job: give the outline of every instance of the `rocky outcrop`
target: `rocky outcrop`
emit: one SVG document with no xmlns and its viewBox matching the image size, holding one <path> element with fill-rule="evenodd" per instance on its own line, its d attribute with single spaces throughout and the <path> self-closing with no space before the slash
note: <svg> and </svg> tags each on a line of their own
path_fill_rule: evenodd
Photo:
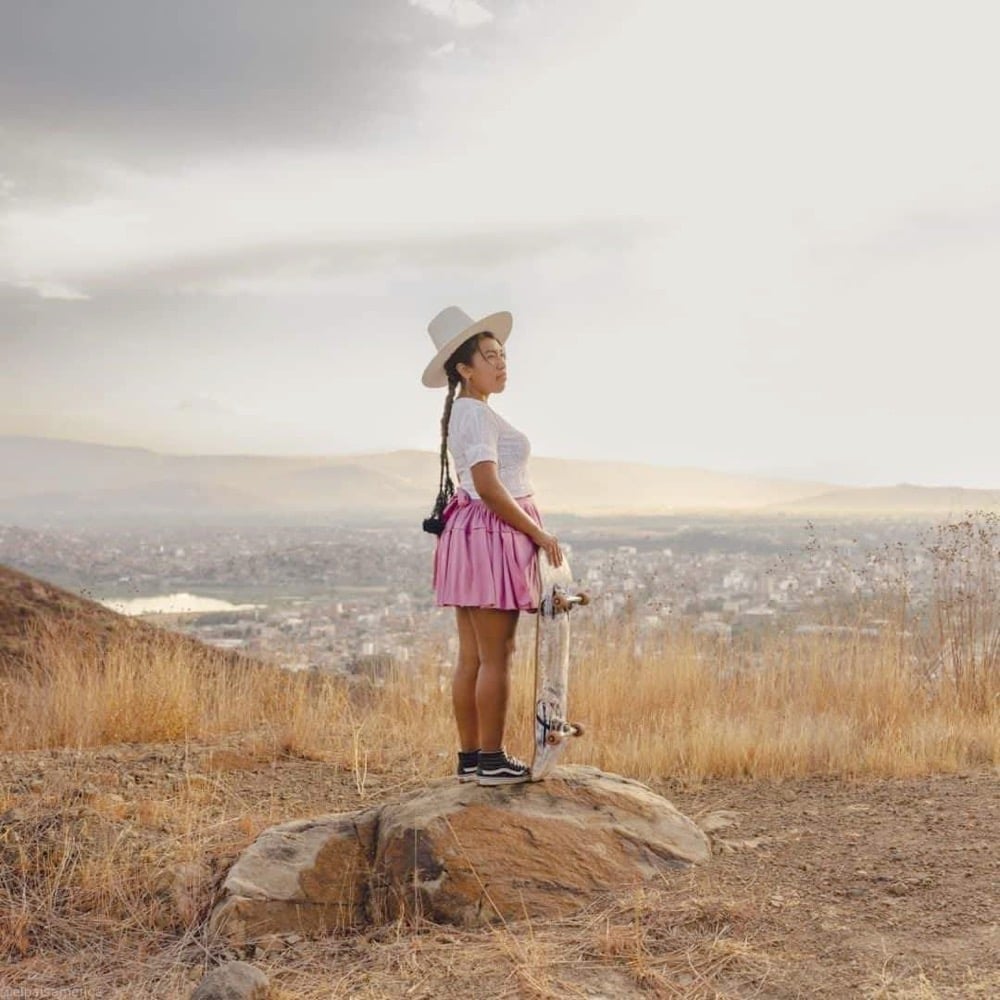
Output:
<svg viewBox="0 0 1000 1000">
<path fill-rule="evenodd" d="M 446 779 L 381 808 L 283 824 L 265 831 L 235 863 L 223 885 L 224 897 L 213 913 L 212 928 L 237 944 L 268 934 L 332 932 L 417 915 L 439 922 L 473 926 L 497 920 L 559 916 L 580 908 L 598 893 L 646 882 L 711 857 L 708 837 L 666 800 L 638 782 L 587 767 L 564 767 L 544 782 L 493 788 Z"/>
</svg>

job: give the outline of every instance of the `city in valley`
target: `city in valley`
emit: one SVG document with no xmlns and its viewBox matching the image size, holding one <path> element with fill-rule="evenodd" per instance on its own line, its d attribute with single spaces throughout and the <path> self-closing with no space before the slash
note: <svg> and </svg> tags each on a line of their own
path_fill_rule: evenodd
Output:
<svg viewBox="0 0 1000 1000">
<path fill-rule="evenodd" d="M 409 522 L 364 526 L 355 522 L 314 526 L 132 525 L 116 528 L 61 525 L 38 529 L 0 524 L 0 561 L 119 610 L 191 634 L 207 643 L 239 650 L 293 669 L 356 673 L 404 666 L 419 656 L 451 661 L 455 644 L 452 611 L 434 607 L 431 580 L 434 539 Z M 577 580 L 592 596 L 591 608 L 577 619 L 584 630 L 627 619 L 636 648 L 682 626 L 725 642 L 771 629 L 803 634 L 851 628 L 872 636 L 886 623 L 877 611 L 903 603 L 910 614 L 930 596 L 934 580 L 933 544 L 940 530 L 929 520 L 839 518 L 814 521 L 793 517 L 648 517 L 617 519 L 554 517 L 549 525 L 560 534 Z"/>
</svg>

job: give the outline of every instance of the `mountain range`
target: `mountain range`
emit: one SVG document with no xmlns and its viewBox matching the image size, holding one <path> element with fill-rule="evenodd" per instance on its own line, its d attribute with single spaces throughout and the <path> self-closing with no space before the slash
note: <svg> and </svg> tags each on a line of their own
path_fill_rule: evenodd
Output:
<svg viewBox="0 0 1000 1000">
<path fill-rule="evenodd" d="M 25 436 L 0 436 L 0 522 L 35 524 L 40 522 L 134 518 L 176 519 L 197 516 L 222 520 L 325 517 L 388 519 L 425 517 L 433 504 L 437 479 L 437 455 L 415 450 L 336 456 L 171 455 L 145 449 Z M 633 463 L 532 457 L 531 472 L 540 506 L 547 512 L 592 515 L 666 514 L 685 511 L 754 512 L 906 512 L 940 513 L 1000 507 L 1000 491 L 906 485 L 852 488 L 822 482 L 773 478 Z"/>
</svg>

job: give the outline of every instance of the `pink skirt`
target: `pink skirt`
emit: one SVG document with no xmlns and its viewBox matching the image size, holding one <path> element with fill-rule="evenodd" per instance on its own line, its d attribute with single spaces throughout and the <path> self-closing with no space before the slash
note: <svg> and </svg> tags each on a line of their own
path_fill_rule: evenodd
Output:
<svg viewBox="0 0 1000 1000">
<path fill-rule="evenodd" d="M 510 610 L 536 610 L 538 585 L 537 548 L 532 539 L 503 521 L 480 500 L 473 500 L 465 490 L 459 489 L 443 511 L 445 526 L 438 540 L 435 552 L 433 581 L 437 606 L 477 607 Z M 538 523 L 542 524 L 541 515 L 530 496 L 516 499 L 519 506 Z"/>
</svg>

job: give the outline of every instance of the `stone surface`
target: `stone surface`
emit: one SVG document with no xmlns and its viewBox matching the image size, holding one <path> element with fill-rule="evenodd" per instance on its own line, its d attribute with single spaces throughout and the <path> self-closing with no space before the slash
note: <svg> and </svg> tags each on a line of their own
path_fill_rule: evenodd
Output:
<svg viewBox="0 0 1000 1000">
<path fill-rule="evenodd" d="M 191 995 L 191 1000 L 267 1000 L 271 993 L 269 980 L 263 972 L 245 962 L 236 961 L 225 963 L 208 973 L 202 980 Z"/>
<path fill-rule="evenodd" d="M 374 854 L 377 811 L 371 809 L 351 814 L 341 814 L 287 823 L 265 830 L 231 868 L 223 884 L 224 901 L 212 912 L 211 928 L 236 944 L 272 933 L 314 934 L 356 928 L 368 922 L 366 906 L 370 880 L 370 861 Z"/>
<path fill-rule="evenodd" d="M 237 861 L 223 885 L 225 896 L 213 915 L 212 926 L 230 940 L 241 942 L 269 933 L 324 933 L 416 915 L 440 922 L 474 926 L 497 920 L 553 917 L 577 910 L 599 893 L 638 884 L 711 858 L 708 836 L 667 801 L 641 783 L 586 767 L 563 767 L 545 782 L 488 789 L 448 778 L 379 809 L 286 824 L 267 830 Z"/>
<path fill-rule="evenodd" d="M 448 782 L 381 809 L 369 914 L 374 923 L 413 913 L 438 921 L 472 926 L 497 919 L 556 917 L 580 908 L 596 893 L 639 883 L 710 857 L 710 845 L 703 832 L 665 800 L 640 783 L 591 768 L 566 767 L 544 782 L 495 788 Z"/>
</svg>

